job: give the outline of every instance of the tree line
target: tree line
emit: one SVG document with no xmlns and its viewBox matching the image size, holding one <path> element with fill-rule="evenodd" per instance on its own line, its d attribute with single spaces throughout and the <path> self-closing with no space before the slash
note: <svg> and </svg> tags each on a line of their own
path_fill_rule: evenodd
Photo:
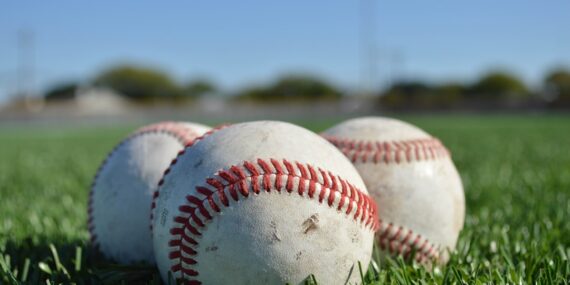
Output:
<svg viewBox="0 0 570 285">
<path fill-rule="evenodd" d="M 109 88 L 115 91 L 120 95 L 137 102 L 153 102 L 167 100 L 190 100 L 197 97 L 216 92 L 217 88 L 213 83 L 205 79 L 197 79 L 181 84 L 172 79 L 169 74 L 161 70 L 148 67 L 144 67 L 131 65 L 121 65 L 104 70 L 86 84 L 90 86 Z M 76 96 L 76 91 L 81 85 L 76 82 L 66 82 L 57 85 L 48 90 L 45 94 L 46 100 L 61 100 L 70 99 Z"/>
<path fill-rule="evenodd" d="M 533 89 L 528 87 L 525 82 L 512 73 L 504 71 L 494 71 L 483 75 L 473 83 L 457 82 L 439 83 L 439 84 L 418 80 L 397 81 L 387 88 L 375 94 L 378 104 L 390 108 L 432 108 L 451 107 L 463 102 L 509 102 L 542 101 L 553 106 L 570 106 L 570 70 L 562 68 L 552 70 L 546 75 L 540 87 Z M 203 79 L 192 80 L 184 83 L 179 83 L 171 78 L 166 72 L 152 68 L 130 65 L 123 65 L 110 68 L 101 72 L 90 81 L 90 85 L 109 88 L 121 95 L 138 102 L 152 102 L 166 100 L 192 100 L 198 97 L 221 92 L 213 82 Z M 294 74 L 283 76 L 270 83 L 246 87 L 229 94 L 233 100 L 258 102 L 297 101 L 335 100 L 355 92 L 344 90 L 319 77 L 308 74 Z M 54 86 L 44 96 L 49 100 L 68 99 L 73 97 L 79 84 L 71 82 Z"/>
<path fill-rule="evenodd" d="M 550 71 L 544 78 L 541 86 L 534 90 L 530 88 L 520 79 L 511 73 L 503 71 L 496 71 L 487 73 L 471 84 L 460 82 L 451 82 L 440 84 L 432 84 L 420 81 L 413 81 L 397 82 L 384 91 L 379 100 L 383 105 L 396 108 L 441 108 L 457 106 L 462 103 L 477 103 L 481 104 L 506 103 L 523 103 L 542 102 L 554 106 L 563 106 L 570 107 L 570 71 L 561 68 Z"/>
</svg>

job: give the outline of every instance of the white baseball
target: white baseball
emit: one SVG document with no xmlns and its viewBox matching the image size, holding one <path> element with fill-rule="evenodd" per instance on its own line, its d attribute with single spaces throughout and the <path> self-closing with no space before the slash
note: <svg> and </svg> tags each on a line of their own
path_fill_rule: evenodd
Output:
<svg viewBox="0 0 570 285">
<path fill-rule="evenodd" d="M 88 225 L 92 243 L 108 258 L 124 264 L 143 262 L 154 264 L 151 236 L 148 221 L 152 196 L 163 173 L 171 161 L 184 146 L 207 131 L 209 127 L 197 124 L 177 122 L 163 122 L 143 127 L 135 132 L 116 146 L 99 168 L 92 185 L 89 197 L 88 214 Z"/>
<path fill-rule="evenodd" d="M 440 141 L 418 128 L 407 123 L 393 119 L 376 117 L 354 119 L 343 122 L 323 132 L 323 136 L 338 147 L 355 165 L 362 177 L 371 195 L 377 202 L 381 228 L 377 233 L 377 241 L 381 249 L 392 254 L 401 254 L 406 256 L 415 251 L 416 260 L 420 261 L 437 260 L 442 263 L 447 262 L 449 250 L 453 250 L 464 222 L 465 210 L 464 192 L 460 177 L 447 150 Z"/>
<path fill-rule="evenodd" d="M 197 142 L 180 155 L 162 180 L 153 215 L 153 240 L 158 268 L 166 283 L 169 275 L 188 284 L 300 284 L 313 273 L 320 284 L 354 284 L 360 281 L 359 261 L 364 272 L 368 268 L 377 221 L 375 203 L 368 197 L 364 183 L 349 160 L 323 138 L 303 128 L 282 122 L 262 121 L 238 124 L 217 131 Z"/>
</svg>

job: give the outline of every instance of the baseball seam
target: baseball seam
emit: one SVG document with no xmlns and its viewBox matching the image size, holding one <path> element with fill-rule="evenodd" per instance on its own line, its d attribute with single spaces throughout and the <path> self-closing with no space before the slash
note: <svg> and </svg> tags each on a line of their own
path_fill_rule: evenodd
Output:
<svg viewBox="0 0 570 285">
<path fill-rule="evenodd" d="M 354 221 L 375 232 L 379 226 L 376 204 L 370 197 L 342 178 L 328 171 L 303 163 L 272 159 L 267 160 L 259 159 L 254 162 L 248 161 L 232 166 L 227 169 L 218 171 L 214 176 L 206 179 L 204 186 L 196 186 L 196 195 L 188 195 L 185 202 L 179 208 L 179 215 L 174 218 L 175 225 L 170 229 L 171 239 L 168 244 L 172 249 L 168 256 L 173 263 L 170 269 L 173 273 L 180 272 L 182 279 L 186 279 L 187 284 L 202 284 L 196 278 L 199 274 L 194 267 L 198 262 L 194 257 L 198 252 L 199 239 L 208 222 L 212 220 L 214 214 L 222 212 L 224 207 L 230 207 L 230 201 L 236 202 L 244 198 L 271 191 L 295 193 L 302 197 L 307 197 L 320 203 L 324 203 L 349 217 L 353 217 Z"/>
<path fill-rule="evenodd" d="M 185 145 L 193 141 L 197 136 L 196 132 L 189 128 L 182 127 L 181 123 L 173 122 L 161 122 L 140 128 L 124 139 L 111 150 L 101 164 L 98 169 L 93 179 L 88 197 L 87 212 L 88 219 L 87 220 L 87 225 L 90 236 L 90 240 L 93 246 L 98 246 L 97 236 L 95 232 L 93 199 L 94 191 L 97 181 L 101 173 L 111 158 L 120 148 L 133 139 L 143 135 L 160 133 L 171 136 L 177 140 L 183 145 Z"/>
<path fill-rule="evenodd" d="M 376 164 L 381 163 L 389 164 L 427 160 L 433 160 L 444 157 L 448 157 L 450 153 L 438 139 L 432 137 L 423 139 L 404 140 L 396 141 L 372 141 L 342 138 L 333 136 L 323 135 L 323 137 L 333 144 L 340 150 L 354 163 L 358 162 L 363 163 L 371 162 Z"/>
<path fill-rule="evenodd" d="M 348 158 L 354 163 L 372 163 L 376 164 L 383 163 L 387 164 L 394 163 L 398 163 L 433 160 L 450 156 L 450 152 L 445 147 L 437 138 L 430 137 L 430 138 L 406 140 L 394 141 L 371 141 L 343 138 L 332 136 L 324 135 L 322 136 L 334 145 Z M 440 257 L 438 247 L 420 234 L 416 234 L 413 230 L 380 221 L 380 226 L 377 235 L 378 242 L 382 250 L 386 250 L 392 254 L 402 255 L 404 258 L 408 258 L 411 253 L 415 251 L 415 259 L 419 262 L 426 262 L 430 260 L 436 260 Z"/>
<path fill-rule="evenodd" d="M 387 251 L 392 254 L 402 255 L 405 259 L 409 258 L 412 253 L 415 253 L 414 257 L 416 261 L 420 263 L 439 259 L 439 252 L 438 247 L 433 244 L 427 239 L 420 234 L 416 234 L 413 230 L 405 228 L 401 226 L 396 226 L 392 223 L 384 223 L 380 220 L 380 226 L 377 235 L 378 243 L 381 249 Z"/>
<path fill-rule="evenodd" d="M 229 124 L 222 124 L 215 127 L 185 144 L 183 149 L 179 151 L 175 158 L 171 161 L 170 165 L 166 168 L 160 180 L 159 180 L 157 189 L 154 192 L 152 198 L 150 216 L 150 222 L 149 226 L 152 233 L 153 228 L 152 221 L 154 217 L 154 213 L 156 206 L 156 201 L 159 196 L 159 189 L 162 185 L 166 176 L 167 176 L 171 169 L 171 167 L 177 163 L 179 157 L 184 154 L 187 148 L 191 147 L 201 140 L 217 131 L 229 126 Z"/>
</svg>

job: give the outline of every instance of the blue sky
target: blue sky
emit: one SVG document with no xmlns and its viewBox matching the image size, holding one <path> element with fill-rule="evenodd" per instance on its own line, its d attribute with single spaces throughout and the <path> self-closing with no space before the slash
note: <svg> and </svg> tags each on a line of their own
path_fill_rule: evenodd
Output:
<svg viewBox="0 0 570 285">
<path fill-rule="evenodd" d="M 44 89 L 58 82 L 89 79 L 99 71 L 114 64 L 133 62 L 165 69 L 181 82 L 198 77 L 208 77 L 226 90 L 269 81 L 284 73 L 307 72 L 319 75 L 342 87 L 352 88 L 362 84 L 361 45 L 360 29 L 362 10 L 359 1 L 202 1 L 11 1 L 0 0 L 0 101 L 5 100 L 8 93 L 16 89 L 18 30 L 33 31 L 35 46 L 35 85 L 37 89 Z M 517 73 L 531 84 L 539 83 L 545 72 L 555 66 L 570 66 L 570 0 L 527 1 L 522 0 L 432 1 L 374 1 L 372 13 L 364 12 L 374 16 L 375 57 L 370 57 L 375 63 L 374 85 L 379 86 L 392 78 L 416 78 L 439 81 L 454 80 L 473 80 L 483 72 L 497 68 L 505 68 Z"/>
</svg>

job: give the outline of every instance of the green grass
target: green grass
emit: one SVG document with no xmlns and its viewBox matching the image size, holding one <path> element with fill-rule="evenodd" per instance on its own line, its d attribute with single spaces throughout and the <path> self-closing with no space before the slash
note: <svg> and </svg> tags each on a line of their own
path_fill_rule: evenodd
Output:
<svg viewBox="0 0 570 285">
<path fill-rule="evenodd" d="M 365 278 L 369 284 L 397 284 L 408 283 L 421 284 L 442 283 L 446 284 L 533 283 L 557 284 L 570 282 L 570 117 L 560 116 L 449 116 L 427 117 L 406 118 L 442 139 L 452 152 L 454 160 L 462 176 L 466 191 L 467 213 L 465 228 L 461 234 L 457 252 L 448 265 L 427 270 L 423 267 L 397 259 L 384 262 L 378 270 L 369 270 Z M 135 282 L 144 280 L 161 284 L 155 268 L 142 266 L 124 267 L 108 263 L 89 247 L 86 225 L 86 204 L 89 185 L 98 165 L 109 151 L 131 128 L 61 128 L 53 127 L 0 128 L 0 284 L 36 283 L 53 284 L 74 282 L 78 284 Z M 304 126 L 319 131 L 335 122 L 299 122 Z"/>
</svg>

